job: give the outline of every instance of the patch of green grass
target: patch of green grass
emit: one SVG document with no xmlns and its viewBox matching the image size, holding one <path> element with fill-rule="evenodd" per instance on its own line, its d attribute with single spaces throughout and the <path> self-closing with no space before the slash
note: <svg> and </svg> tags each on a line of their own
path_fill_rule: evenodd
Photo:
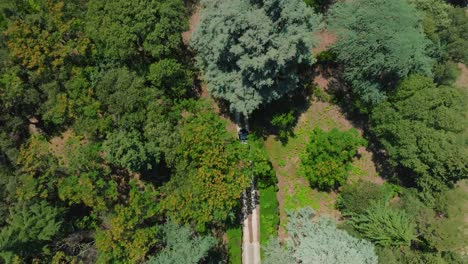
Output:
<svg viewBox="0 0 468 264">
<path fill-rule="evenodd" d="M 242 245 L 242 231 L 241 227 L 236 227 L 238 228 L 231 228 L 226 231 L 226 233 L 228 241 L 228 245 L 229 263 L 232 264 L 241 264 L 242 260 L 242 253 L 241 249 Z"/>
<path fill-rule="evenodd" d="M 278 201 L 276 195 L 276 186 L 272 186 L 260 190 L 260 243 L 262 246 L 266 246 L 271 236 L 277 237 L 277 231 L 280 219 L 279 218 L 279 208 Z"/>
<path fill-rule="evenodd" d="M 319 204 L 317 203 L 318 199 L 317 195 L 314 194 L 314 190 L 309 187 L 310 186 L 305 186 L 299 183 L 298 183 L 294 185 L 294 194 L 292 195 L 286 195 L 285 200 L 285 209 L 286 211 L 291 210 L 293 210 L 304 207 L 312 207 L 313 209 L 317 209 L 319 208 Z"/>
<path fill-rule="evenodd" d="M 283 159 L 281 160 L 280 160 L 278 164 L 280 167 L 284 167 L 286 165 L 286 161 Z"/>
<path fill-rule="evenodd" d="M 355 165 L 352 165 L 348 173 L 348 175 L 352 176 L 356 176 L 361 177 L 366 175 L 365 171 L 364 171 L 359 167 Z"/>
</svg>

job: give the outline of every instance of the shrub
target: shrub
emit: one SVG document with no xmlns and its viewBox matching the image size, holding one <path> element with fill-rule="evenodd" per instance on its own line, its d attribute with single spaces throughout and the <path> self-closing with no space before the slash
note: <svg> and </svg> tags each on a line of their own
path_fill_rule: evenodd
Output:
<svg viewBox="0 0 468 264">
<path fill-rule="evenodd" d="M 339 131 L 337 128 L 325 133 L 321 128 L 315 128 L 310 137 L 310 143 L 307 145 L 306 150 L 301 156 L 300 173 L 305 176 L 309 180 L 312 187 L 316 187 L 327 190 L 335 188 L 345 183 L 348 172 L 351 167 L 350 162 L 357 152 L 358 147 L 366 144 L 365 140 L 359 136 L 358 132 L 354 129 L 347 131 Z"/>
<path fill-rule="evenodd" d="M 357 182 L 344 186 L 337 200 L 336 204 L 337 208 L 341 210 L 344 215 L 357 214 L 362 214 L 376 202 L 381 201 L 387 202 L 393 197 L 395 193 L 391 186 L 386 184 L 382 186 L 372 182 L 359 180 Z"/>
<path fill-rule="evenodd" d="M 329 50 L 327 50 L 320 52 L 317 56 L 317 63 L 322 64 L 332 64 L 336 62 L 337 57 L 335 53 Z"/>
<path fill-rule="evenodd" d="M 278 138 L 279 138 L 281 142 L 286 142 L 288 137 L 293 136 L 293 130 L 296 120 L 293 111 L 288 111 L 290 112 L 274 115 L 270 123 L 278 130 Z"/>
</svg>

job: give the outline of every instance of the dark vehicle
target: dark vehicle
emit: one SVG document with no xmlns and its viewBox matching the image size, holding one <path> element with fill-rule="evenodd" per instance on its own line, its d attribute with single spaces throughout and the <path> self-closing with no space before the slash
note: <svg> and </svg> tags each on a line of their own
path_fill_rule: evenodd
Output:
<svg viewBox="0 0 468 264">
<path fill-rule="evenodd" d="M 238 136 L 239 140 L 243 143 L 247 142 L 248 138 L 248 132 L 245 128 L 241 128 L 238 132 Z"/>
</svg>

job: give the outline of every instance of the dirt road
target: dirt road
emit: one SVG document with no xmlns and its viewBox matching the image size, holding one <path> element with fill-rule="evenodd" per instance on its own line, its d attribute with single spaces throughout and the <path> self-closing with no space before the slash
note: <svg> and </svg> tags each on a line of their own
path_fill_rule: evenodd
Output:
<svg viewBox="0 0 468 264">
<path fill-rule="evenodd" d="M 259 215 L 258 192 L 253 183 L 249 191 L 244 192 L 243 197 L 243 220 L 242 224 L 243 228 L 242 255 L 242 264 L 259 264 L 260 262 L 259 224 Z"/>
</svg>

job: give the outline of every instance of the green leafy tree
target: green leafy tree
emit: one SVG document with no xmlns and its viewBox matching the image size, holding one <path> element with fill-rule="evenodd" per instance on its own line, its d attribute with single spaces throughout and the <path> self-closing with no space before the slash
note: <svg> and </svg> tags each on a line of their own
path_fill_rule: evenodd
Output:
<svg viewBox="0 0 468 264">
<path fill-rule="evenodd" d="M 331 219 L 325 218 L 321 218 L 316 221 L 312 220 L 313 210 L 310 208 L 303 208 L 294 213 L 289 213 L 288 223 L 287 228 L 289 236 L 287 243 L 286 250 L 280 247 L 278 243 L 273 240 L 269 246 L 265 248 L 265 263 L 273 264 L 288 263 L 328 263 L 332 264 L 351 263 L 355 264 L 362 263 L 377 263 L 377 257 L 374 251 L 374 246 L 369 242 L 365 240 L 354 238 L 344 231 L 337 229 Z"/>
<path fill-rule="evenodd" d="M 155 221 L 155 217 L 157 212 L 156 205 L 157 192 L 153 191 L 150 186 L 146 186 L 138 187 L 135 181 L 130 182 L 130 189 L 128 197 L 128 204 L 117 204 L 114 209 L 113 213 L 105 220 L 102 229 L 96 230 L 95 240 L 98 256 L 97 263 L 108 263 L 112 262 L 129 263 L 141 262 L 145 259 L 148 252 L 153 249 L 157 242 L 157 233 L 159 229 Z"/>
<path fill-rule="evenodd" d="M 26 144 L 24 144 L 20 150 L 17 162 L 18 162 L 20 169 L 19 184 L 17 191 L 20 200 L 30 200 L 34 198 L 40 198 L 44 199 L 50 197 L 55 197 L 56 193 L 56 185 L 58 178 L 58 162 L 57 158 L 53 156 L 49 148 L 49 144 L 43 136 L 39 135 L 35 136 L 32 136 Z"/>
<path fill-rule="evenodd" d="M 90 43 L 89 39 L 81 32 L 79 20 L 67 17 L 64 9 L 65 3 L 57 1 L 48 0 L 36 5 L 35 10 L 31 10 L 32 14 L 26 15 L 26 19 L 22 16 L 12 17 L 13 21 L 5 32 L 6 40 L 10 53 L 19 63 L 19 64 L 30 72 L 32 78 L 36 78 L 44 74 L 48 74 L 62 70 L 66 65 L 67 61 L 80 59 L 80 57 L 86 56 Z"/>
<path fill-rule="evenodd" d="M 223 98 L 229 102 L 232 110 L 248 115 L 262 104 L 270 102 L 298 87 L 299 77 L 298 71 L 301 65 L 311 65 L 314 61 L 310 51 L 315 40 L 311 32 L 318 29 L 319 16 L 315 15 L 311 9 L 307 8 L 303 0 L 236 0 L 232 1 L 204 0 L 200 23 L 193 34 L 191 46 L 198 52 L 198 60 L 208 85 L 208 90 L 216 97 Z"/>
<path fill-rule="evenodd" d="M 352 225 L 363 237 L 368 239 L 381 246 L 409 246 L 411 242 L 417 239 L 415 232 L 415 226 L 408 215 L 404 211 L 396 210 L 388 206 L 383 202 L 377 202 L 362 214 L 356 215 L 350 220 Z"/>
<path fill-rule="evenodd" d="M 90 142 L 79 136 L 72 136 L 66 142 L 64 148 L 64 155 L 61 157 L 62 167 L 66 175 L 60 178 L 57 183 L 58 189 L 58 194 L 60 199 L 69 203 L 70 205 L 75 204 L 83 204 L 92 208 L 97 212 L 104 211 L 112 204 L 117 201 L 118 192 L 116 180 L 112 179 L 110 168 L 104 164 L 104 162 L 99 144 Z"/>
<path fill-rule="evenodd" d="M 238 203 L 242 191 L 249 186 L 251 175 L 244 172 L 250 163 L 246 160 L 242 160 L 239 151 L 245 151 L 237 140 L 226 132 L 225 125 L 211 110 L 202 107 L 195 112 L 186 114 L 179 127 L 180 141 L 176 147 L 176 161 L 174 165 L 175 171 L 169 182 L 164 185 L 161 191 L 163 198 L 159 205 L 164 212 L 178 222 L 194 224 L 198 230 L 203 230 L 206 225 L 224 222 Z"/>
<path fill-rule="evenodd" d="M 449 11 L 451 7 L 450 5 L 442 0 L 410 0 L 409 2 L 415 6 L 417 10 L 424 12 L 423 26 L 425 33 L 431 40 L 436 41 L 440 41 L 438 34 L 441 31 L 447 29 L 450 25 L 451 21 L 449 17 Z"/>
<path fill-rule="evenodd" d="M 193 82 L 191 77 L 191 73 L 180 63 L 173 59 L 164 59 L 150 65 L 148 74 L 147 78 L 155 88 L 165 92 L 169 97 L 174 98 L 180 98 L 184 96 L 188 91 L 191 87 Z"/>
<path fill-rule="evenodd" d="M 155 256 L 150 259 L 146 264 L 166 264 L 179 263 L 196 264 L 207 258 L 209 252 L 216 244 L 216 239 L 211 236 L 200 236 L 193 234 L 189 227 L 185 226 L 180 226 L 172 222 L 167 222 L 162 228 L 164 248 Z"/>
<path fill-rule="evenodd" d="M 381 101 L 385 98 L 386 90 L 393 88 L 394 84 L 411 73 L 422 73 L 430 75 L 433 62 L 428 56 L 427 48 L 430 42 L 425 37 L 419 21 L 418 12 L 405 0 L 388 1 L 384 0 L 359 0 L 336 3 L 329 12 L 329 26 L 338 36 L 338 41 L 332 49 L 337 55 L 337 60 L 345 66 L 345 78 L 351 85 L 353 90 L 364 103 L 376 103 Z"/>
<path fill-rule="evenodd" d="M 117 69 L 110 69 L 101 73 L 96 86 L 96 94 L 97 98 L 100 103 L 102 111 L 112 117 L 113 122 L 119 127 L 128 129 L 141 127 L 145 120 L 146 108 L 147 104 L 153 99 L 156 99 L 156 91 L 149 88 L 145 87 L 144 82 L 145 82 L 144 78 L 139 77 L 136 73 L 125 68 L 119 68 Z"/>
<path fill-rule="evenodd" d="M 441 41 L 445 48 L 448 54 L 449 58 L 456 62 L 468 64 L 468 16 L 464 8 L 452 8 L 449 12 L 449 17 L 452 23 L 445 30 L 441 32 Z"/>
<path fill-rule="evenodd" d="M 443 86 L 437 87 L 430 78 L 416 75 L 408 78 L 399 85 L 395 94 L 390 97 L 389 101 L 383 103 L 377 107 L 372 114 L 372 129 L 379 138 L 386 150 L 391 161 L 394 165 L 398 165 L 408 170 L 421 189 L 427 190 L 429 195 L 432 190 L 442 190 L 447 186 L 451 186 L 459 180 L 468 176 L 467 160 L 463 150 L 464 143 L 461 138 L 465 126 L 464 105 L 464 96 L 455 88 Z"/>
<path fill-rule="evenodd" d="M 95 41 L 97 48 L 103 57 L 111 61 L 119 61 L 128 63 L 129 66 L 137 66 L 141 63 L 146 62 L 146 63 L 163 58 L 171 57 L 178 53 L 182 42 L 181 32 L 187 28 L 187 24 L 183 1 L 181 0 L 141 0 L 129 2 L 124 0 L 113 1 L 99 0 L 91 0 L 88 4 L 88 10 L 86 18 L 87 24 L 87 32 L 91 38 Z"/>
<path fill-rule="evenodd" d="M 351 167 L 350 163 L 357 152 L 358 147 L 365 145 L 366 141 L 360 137 L 356 130 L 342 131 L 335 129 L 325 133 L 321 128 L 316 128 L 311 132 L 310 141 L 306 148 L 305 152 L 301 156 L 300 173 L 305 176 L 309 180 L 312 187 L 317 187 L 321 189 L 333 189 L 345 183 L 347 174 Z"/>
<path fill-rule="evenodd" d="M 108 138 L 103 142 L 103 150 L 105 153 L 106 160 L 111 163 L 127 169 L 132 172 L 137 172 L 143 169 L 151 168 L 151 162 L 155 160 L 148 156 L 144 143 L 140 137 L 140 133 L 136 131 L 128 132 L 121 130 L 108 134 Z"/>
<path fill-rule="evenodd" d="M 61 214 L 57 208 L 51 206 L 45 201 L 30 203 L 20 202 L 11 207 L 9 216 L 7 219 L 7 225 L 0 230 L 0 257 L 7 261 L 11 260 L 14 255 L 24 258 L 32 257 L 36 254 L 47 254 L 47 246 L 59 232 L 62 225 Z"/>
<path fill-rule="evenodd" d="M 243 161 L 249 161 L 249 166 L 244 166 L 244 173 L 255 179 L 259 188 L 264 188 L 272 186 L 276 186 L 277 181 L 276 174 L 273 168 L 270 160 L 268 154 L 265 149 L 263 140 L 254 136 L 250 134 L 247 147 L 245 149 L 243 145 L 239 150 L 239 153 Z"/>
</svg>

